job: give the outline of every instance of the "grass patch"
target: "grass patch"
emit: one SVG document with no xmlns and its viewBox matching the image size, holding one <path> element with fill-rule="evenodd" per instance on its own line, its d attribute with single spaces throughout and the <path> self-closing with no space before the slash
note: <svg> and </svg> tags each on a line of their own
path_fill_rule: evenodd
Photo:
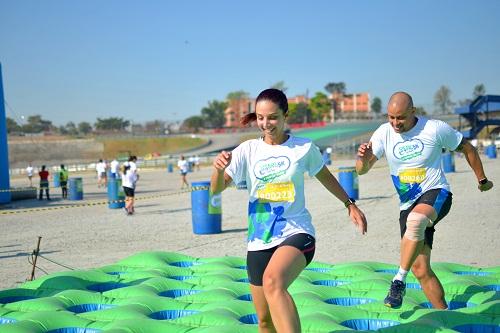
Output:
<svg viewBox="0 0 500 333">
<path fill-rule="evenodd" d="M 103 155 L 108 158 L 124 155 L 126 153 L 130 153 L 131 155 L 142 156 L 155 153 L 164 154 L 173 154 L 190 149 L 198 147 L 208 142 L 200 138 L 180 137 L 169 137 L 167 138 L 143 138 L 121 139 L 99 139 L 99 141 L 103 143 L 104 147 Z"/>
</svg>

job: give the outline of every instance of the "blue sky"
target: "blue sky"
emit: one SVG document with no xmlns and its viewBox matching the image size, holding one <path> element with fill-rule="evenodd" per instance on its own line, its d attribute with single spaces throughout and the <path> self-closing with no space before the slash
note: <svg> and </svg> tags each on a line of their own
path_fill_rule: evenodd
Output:
<svg viewBox="0 0 500 333">
<path fill-rule="evenodd" d="M 136 123 L 157 119 L 171 121 L 198 114 L 211 99 L 223 100 L 230 91 L 244 90 L 254 97 L 262 90 L 279 81 L 285 81 L 288 96 L 323 91 L 328 82 L 345 82 L 348 92 L 369 92 L 372 97 L 379 96 L 385 104 L 392 91 L 405 90 L 412 94 L 416 103 L 431 111 L 434 93 L 442 84 L 450 87 L 453 101 L 470 97 L 475 84 L 484 83 L 488 94 L 500 94 L 500 1 L 427 0 L 417 1 L 265 1 L 214 0 L 208 1 L 128 1 L 118 0 L 54 1 L 0 0 L 0 60 L 2 66 L 7 115 L 20 122 L 21 117 L 38 114 L 58 125 L 83 121 L 94 123 L 96 118 L 122 117 Z"/>
</svg>

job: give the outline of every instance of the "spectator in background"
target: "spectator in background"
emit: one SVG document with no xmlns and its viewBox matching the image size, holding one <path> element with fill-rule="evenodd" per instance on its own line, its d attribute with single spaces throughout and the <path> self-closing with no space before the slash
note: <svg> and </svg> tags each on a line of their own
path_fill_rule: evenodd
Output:
<svg viewBox="0 0 500 333">
<path fill-rule="evenodd" d="M 99 189 L 102 186 L 106 187 L 107 183 L 106 169 L 106 165 L 101 158 L 97 164 L 96 163 L 97 181 L 97 185 Z"/>
<path fill-rule="evenodd" d="M 31 161 L 26 169 L 27 176 L 29 180 L 30 184 L 30 187 L 32 187 L 32 180 L 34 169 L 31 163 Z"/>
<path fill-rule="evenodd" d="M 180 171 L 181 177 L 181 189 L 185 188 L 184 187 L 185 184 L 187 188 L 189 188 L 189 184 L 187 181 L 186 176 L 189 170 L 189 166 L 188 162 L 182 154 L 177 164 L 177 165 Z"/>
<path fill-rule="evenodd" d="M 110 174 L 111 178 L 115 179 L 119 178 L 119 162 L 118 162 L 115 157 L 111 162 L 110 165 Z"/>
<path fill-rule="evenodd" d="M 67 199 L 67 185 L 69 174 L 67 169 L 66 171 L 64 164 L 61 164 L 60 167 L 61 168 L 59 173 L 60 179 L 60 184 L 62 192 L 62 197 L 63 199 Z"/>
<path fill-rule="evenodd" d="M 131 215 L 135 213 L 134 205 L 134 201 L 136 184 L 140 176 L 137 173 L 137 168 L 135 162 L 137 158 L 134 156 L 130 156 L 128 161 L 123 164 L 122 181 L 122 185 L 126 196 L 125 203 L 125 210 L 127 215 Z"/>
<path fill-rule="evenodd" d="M 44 199 L 43 198 L 43 190 L 45 190 L 47 200 L 50 200 L 49 193 L 49 182 L 48 177 L 49 179 L 49 173 L 46 169 L 46 165 L 42 165 L 41 170 L 39 173 L 40 180 L 39 199 L 40 200 Z"/>
</svg>

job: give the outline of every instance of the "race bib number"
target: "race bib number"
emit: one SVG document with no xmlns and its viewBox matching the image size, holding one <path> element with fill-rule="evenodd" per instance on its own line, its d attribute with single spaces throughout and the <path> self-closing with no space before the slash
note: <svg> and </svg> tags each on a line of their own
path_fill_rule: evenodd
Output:
<svg viewBox="0 0 500 333">
<path fill-rule="evenodd" d="M 425 168 L 414 168 L 410 169 L 407 169 L 400 171 L 398 176 L 401 183 L 413 184 L 416 183 L 421 183 L 425 180 L 426 176 L 426 172 Z"/>
<path fill-rule="evenodd" d="M 295 190 L 294 185 L 291 181 L 286 183 L 269 183 L 265 184 L 264 188 L 257 190 L 257 198 L 262 202 L 293 202 L 295 199 Z"/>
</svg>

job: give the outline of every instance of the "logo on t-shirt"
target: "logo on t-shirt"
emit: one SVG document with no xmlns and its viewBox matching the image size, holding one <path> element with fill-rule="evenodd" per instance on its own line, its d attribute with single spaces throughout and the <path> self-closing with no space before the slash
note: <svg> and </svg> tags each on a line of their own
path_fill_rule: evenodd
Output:
<svg viewBox="0 0 500 333">
<path fill-rule="evenodd" d="M 422 141 L 418 139 L 413 139 L 401 142 L 400 142 L 395 145 L 393 151 L 394 156 L 398 159 L 404 161 L 412 159 L 416 157 L 421 156 L 424 148 L 424 145 Z"/>
<path fill-rule="evenodd" d="M 269 182 L 278 177 L 284 175 L 289 168 L 291 164 L 290 159 L 285 156 L 281 156 L 277 157 L 271 157 L 267 159 L 258 161 L 254 167 L 254 174 L 256 178 L 260 180 L 265 182 Z"/>
</svg>

